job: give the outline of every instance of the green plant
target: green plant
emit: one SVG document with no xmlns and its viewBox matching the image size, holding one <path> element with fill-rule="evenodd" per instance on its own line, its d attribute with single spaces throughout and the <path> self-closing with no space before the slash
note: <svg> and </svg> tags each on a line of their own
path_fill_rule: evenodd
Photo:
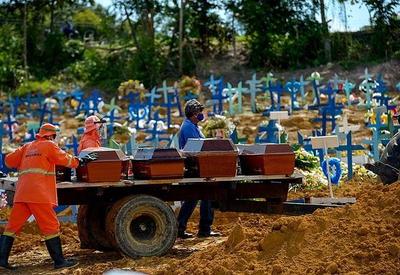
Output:
<svg viewBox="0 0 400 275">
<path fill-rule="evenodd" d="M 293 145 L 292 147 L 294 151 L 295 155 L 295 166 L 300 169 L 308 171 L 314 170 L 318 168 L 319 166 L 319 159 L 315 156 L 311 154 L 306 151 L 299 145 Z"/>
<path fill-rule="evenodd" d="M 43 80 L 45 81 L 26 81 L 21 84 L 15 91 L 15 95 L 20 96 L 24 96 L 28 94 L 29 93 L 36 94 L 40 93 L 41 94 L 47 94 L 52 93 L 60 89 L 60 84 L 52 82 L 53 81 L 47 80 Z"/>
</svg>

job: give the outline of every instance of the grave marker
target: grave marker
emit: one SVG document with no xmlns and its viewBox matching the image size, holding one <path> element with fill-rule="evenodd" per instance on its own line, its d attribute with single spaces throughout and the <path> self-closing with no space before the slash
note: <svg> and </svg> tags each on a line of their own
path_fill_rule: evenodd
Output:
<svg viewBox="0 0 400 275">
<path fill-rule="evenodd" d="M 312 137 L 311 140 L 312 148 L 315 149 L 323 149 L 327 166 L 327 171 L 328 185 L 331 199 L 332 198 L 334 198 L 332 188 L 331 180 L 330 175 L 330 171 L 329 162 L 330 158 L 328 152 L 328 148 L 335 148 L 339 146 L 339 143 L 338 138 L 335 134 L 331 136 L 326 136 Z"/>
</svg>

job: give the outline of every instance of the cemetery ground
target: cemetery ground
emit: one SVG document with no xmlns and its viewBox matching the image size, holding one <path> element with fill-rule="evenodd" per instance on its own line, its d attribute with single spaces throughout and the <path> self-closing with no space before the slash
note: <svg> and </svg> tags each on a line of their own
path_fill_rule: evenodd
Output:
<svg viewBox="0 0 400 275">
<path fill-rule="evenodd" d="M 295 217 L 257 214 L 216 212 L 213 228 L 222 233 L 222 237 L 215 238 L 179 240 L 165 256 L 134 259 L 127 258 L 116 252 L 102 252 L 80 248 L 76 224 L 62 223 L 62 237 L 64 253 L 68 257 L 74 257 L 80 262 L 79 266 L 69 270 L 53 270 L 51 261 L 42 238 L 35 223 L 27 224 L 21 234 L 17 239 L 11 253 L 10 263 L 18 266 L 18 270 L 8 274 L 101 274 L 105 271 L 116 268 L 141 272 L 149 274 L 349 274 L 400 274 L 400 187 L 398 183 L 386 186 L 378 182 L 377 178 L 364 170 L 356 169 L 353 179 L 349 181 L 343 176 L 340 185 L 334 188 L 334 195 L 339 196 L 353 196 L 357 198 L 357 204 L 337 209 L 317 210 L 314 214 Z M 297 131 L 310 136 L 312 129 L 319 128 L 321 124 L 312 120 L 318 117 L 318 112 L 301 110 L 293 113 L 290 120 L 281 122 L 289 136 L 289 144 L 297 143 Z M 261 122 L 267 119 L 259 113 L 252 113 L 249 106 L 250 97 L 246 95 L 243 100 L 246 104 L 243 114 L 232 117 L 237 126 L 239 136 L 249 136 L 248 142 L 253 143 Z M 293 189 L 289 192 L 289 199 L 309 196 L 326 197 L 330 194 L 326 186 L 309 182 L 312 178 L 325 180 L 321 171 L 304 178 L 305 187 Z M 365 139 L 371 138 L 371 130 L 364 126 L 366 110 L 352 106 L 343 110 L 348 119 L 349 124 L 361 125 L 361 128 L 353 133 L 353 144 L 359 144 Z M 400 79 L 399 63 L 386 63 L 371 69 L 372 74 L 382 70 L 386 72 L 385 79 L 394 80 Z M 62 130 L 68 136 L 75 133 L 78 123 L 71 117 L 63 117 Z M 199 214 L 197 209 L 189 223 L 188 232 L 196 233 Z M 327 79 L 331 78 L 337 68 L 323 68 L 321 74 Z M 2 209 L 0 213 L 0 218 L 4 220 L 10 209 Z M 348 74 L 356 78 L 362 73 L 363 68 Z M 286 94 L 282 99 L 282 104 L 289 104 L 290 98 Z M 261 110 L 265 107 L 261 98 L 257 102 Z M 182 118 L 174 117 L 174 124 L 179 124 Z M 308 102 L 312 102 L 312 94 L 308 94 Z M 0 226 L 0 232 L 5 229 Z M 299 171 L 308 175 L 306 171 Z"/>
<path fill-rule="evenodd" d="M 105 271 L 116 268 L 141 272 L 149 274 L 323 274 L 362 274 L 366 273 L 385 274 L 397 274 L 400 270 L 400 212 L 400 187 L 398 183 L 388 186 L 382 185 L 372 174 L 356 173 L 351 181 L 342 178 L 341 185 L 334 190 L 336 196 L 354 196 L 359 201 L 354 205 L 339 209 L 318 210 L 314 214 L 297 217 L 274 216 L 240 213 L 224 213 L 216 211 L 214 229 L 223 233 L 222 237 L 217 238 L 178 240 L 171 251 L 164 256 L 135 259 L 127 258 L 116 252 L 105 252 L 81 249 L 78 236 L 76 224 L 62 223 L 63 248 L 66 256 L 78 258 L 80 265 L 71 270 L 54 271 L 43 240 L 35 224 L 28 224 L 21 235 L 17 239 L 12 251 L 10 261 L 19 266 L 18 271 L 11 274 L 101 274 Z M 319 124 L 312 122 L 313 112 L 300 111 L 295 113 L 290 121 L 284 121 L 283 125 L 288 132 L 290 142 L 295 143 L 298 129 L 307 134 Z M 240 121 L 238 129 L 241 135 L 255 136 L 258 124 L 265 119 L 259 114 L 253 114 L 248 111 L 234 119 Z M 325 186 L 289 191 L 289 199 L 309 196 L 326 197 L 330 194 Z M 364 111 L 353 107 L 346 111 L 350 124 L 364 124 Z M 369 131 L 362 127 L 353 134 L 356 143 L 370 136 Z M 189 232 L 196 233 L 199 214 L 197 209 L 189 223 Z M 321 173 L 313 177 L 322 177 Z"/>
<path fill-rule="evenodd" d="M 397 274 L 400 270 L 400 211 L 400 187 L 398 183 L 387 186 L 377 183 L 376 179 L 356 177 L 351 181 L 343 184 L 334 191 L 337 196 L 355 196 L 358 202 L 354 205 L 338 209 L 317 210 L 314 214 L 296 217 L 274 216 L 238 213 L 223 213 L 216 211 L 214 227 L 224 235 L 218 238 L 178 240 L 172 250 L 164 256 L 135 259 L 126 258 L 115 252 L 103 252 L 80 249 L 76 226 L 72 224 L 62 224 L 62 237 L 65 254 L 77 258 L 81 264 L 72 270 L 54 271 L 41 237 L 35 224 L 27 225 L 13 248 L 11 262 L 19 266 L 18 271 L 10 274 L 98 274 L 114 268 L 133 270 L 150 274 L 367 274 Z M 189 231 L 195 232 L 199 214 L 195 212 L 189 223 Z M 306 195 L 328 196 L 328 190 L 323 188 L 319 190 L 308 191 Z M 304 192 L 289 192 L 290 198 L 304 196 Z"/>
</svg>

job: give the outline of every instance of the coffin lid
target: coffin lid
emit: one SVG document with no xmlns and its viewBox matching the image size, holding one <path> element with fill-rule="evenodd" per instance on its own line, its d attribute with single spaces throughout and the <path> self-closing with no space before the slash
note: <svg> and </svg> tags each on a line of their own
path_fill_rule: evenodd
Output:
<svg viewBox="0 0 400 275">
<path fill-rule="evenodd" d="M 204 139 L 198 138 L 189 138 L 186 144 L 183 149 L 183 152 L 229 152 L 236 151 L 236 148 L 230 139 L 208 138 Z"/>
<path fill-rule="evenodd" d="M 90 153 L 92 152 L 96 152 L 98 157 L 96 161 L 92 161 L 94 162 L 103 161 L 124 161 L 129 159 L 124 153 L 124 152 L 119 149 L 115 149 L 103 147 L 90 147 L 92 148 L 87 148 L 81 151 L 78 157 L 84 157 Z"/>
<path fill-rule="evenodd" d="M 146 148 L 138 148 L 135 153 L 133 157 L 134 162 L 135 161 L 156 160 L 179 160 L 183 158 L 181 156 L 177 149 L 173 148 L 162 149 L 160 148 L 148 147 Z"/>
<path fill-rule="evenodd" d="M 239 151 L 239 155 L 258 155 L 269 154 L 288 153 L 292 153 L 293 151 L 290 145 L 288 144 L 278 144 L 268 143 L 265 143 L 261 144 L 240 144 L 236 145 Z"/>
</svg>

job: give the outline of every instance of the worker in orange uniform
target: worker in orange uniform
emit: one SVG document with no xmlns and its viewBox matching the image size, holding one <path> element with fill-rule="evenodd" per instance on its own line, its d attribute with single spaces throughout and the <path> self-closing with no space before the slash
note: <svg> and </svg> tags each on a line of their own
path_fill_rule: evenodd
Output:
<svg viewBox="0 0 400 275">
<path fill-rule="evenodd" d="M 41 232 L 45 237 L 46 246 L 53 261 L 55 269 L 70 267 L 77 265 L 77 261 L 64 259 L 59 234 L 59 223 L 54 208 L 58 205 L 56 182 L 55 165 L 66 166 L 66 167 L 75 168 L 97 158 L 96 154 L 91 154 L 81 159 L 75 157 L 60 149 L 54 141 L 57 135 L 58 127 L 47 123 L 41 126 L 39 132 L 36 136 L 36 140 L 26 144 L 6 156 L 5 162 L 8 167 L 18 169 L 19 177 L 14 198 L 14 204 L 6 227 L 3 234 L 0 238 L 0 267 L 8 269 L 15 269 L 8 262 L 9 255 L 16 235 L 18 235 L 27 219 L 32 215 L 34 216 Z"/>
<path fill-rule="evenodd" d="M 100 132 L 103 126 L 103 124 L 107 121 L 101 119 L 94 115 L 87 117 L 85 121 L 85 126 L 84 133 L 80 142 L 78 149 L 78 153 L 83 150 L 90 147 L 101 147 L 101 137 Z"/>
</svg>

